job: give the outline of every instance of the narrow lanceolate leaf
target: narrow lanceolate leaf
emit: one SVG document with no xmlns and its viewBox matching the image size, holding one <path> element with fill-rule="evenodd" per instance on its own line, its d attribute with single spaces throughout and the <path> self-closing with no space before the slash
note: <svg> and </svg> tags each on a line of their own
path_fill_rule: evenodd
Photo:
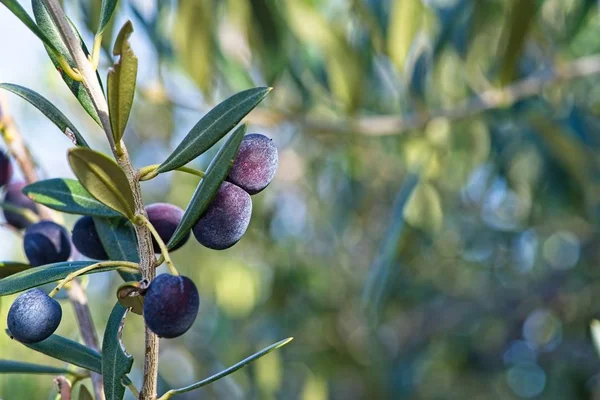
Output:
<svg viewBox="0 0 600 400">
<path fill-rule="evenodd" d="M 108 25 L 113 15 L 117 5 L 118 0 L 102 0 L 100 14 L 100 20 L 97 33 L 98 35 L 103 33 L 105 29 Z"/>
<path fill-rule="evenodd" d="M 97 352 L 79 343 L 58 335 L 54 334 L 39 343 L 23 344 L 34 350 L 51 357 L 94 372 L 101 373 L 102 365 L 101 355 Z"/>
<path fill-rule="evenodd" d="M 104 382 L 104 391 L 107 400 L 122 400 L 125 393 L 125 387 L 122 380 L 131 369 L 133 364 L 133 357 L 124 351 L 121 339 L 122 330 L 124 321 L 127 311 L 120 303 L 116 303 L 110 316 L 107 323 L 102 344 L 102 374 Z"/>
<path fill-rule="evenodd" d="M 39 181 L 24 187 L 22 191 L 32 200 L 55 210 L 67 213 L 92 216 L 113 217 L 121 216 L 120 214 L 97 200 L 83 187 L 79 181 L 72 179 L 56 178 Z"/>
<path fill-rule="evenodd" d="M 8 277 L 8 276 L 13 275 L 19 272 L 24 271 L 32 267 L 30 265 L 16 262 L 0 262 L 0 279 Z"/>
<path fill-rule="evenodd" d="M 254 361 L 290 343 L 294 339 L 290 337 L 281 341 L 271 345 L 234 365 L 227 369 L 189 386 L 178 389 L 170 390 L 158 400 L 166 400 L 177 394 L 185 393 L 199 388 L 222 378 L 244 367 Z"/>
<path fill-rule="evenodd" d="M 57 50 L 54 45 L 40 28 L 36 24 L 27 13 L 21 6 L 17 0 L 0 0 L 0 2 L 4 5 L 17 17 L 52 51 L 57 52 Z"/>
<path fill-rule="evenodd" d="M 180 240 L 184 238 L 207 208 L 222 183 L 228 174 L 243 138 L 246 130 L 246 126 L 242 125 L 234 131 L 212 160 L 203 178 L 196 189 L 186 209 L 183 217 L 176 229 L 168 244 L 168 248 L 171 249 L 178 244 Z"/>
<path fill-rule="evenodd" d="M 18 85 L 7 83 L 0 83 L 0 87 L 16 94 L 32 104 L 57 126 L 76 146 L 89 147 L 82 135 L 80 133 L 62 112 L 49 101 L 38 93 L 30 89 Z"/>
<path fill-rule="evenodd" d="M 55 282 L 64 278 L 71 273 L 95 263 L 94 261 L 69 261 L 65 262 L 56 263 L 28 269 L 9 276 L 0 280 L 0 296 L 12 294 L 43 285 L 51 282 Z M 85 273 L 89 274 L 110 271 L 119 267 L 114 266 L 97 268 Z"/>
<path fill-rule="evenodd" d="M 50 42 L 55 51 L 47 47 L 46 49 L 51 60 L 55 67 L 60 73 L 62 78 L 82 106 L 98 125 L 101 125 L 99 117 L 91 99 L 82 82 L 75 81 L 66 74 L 62 69 L 58 61 L 57 53 L 64 58 L 71 67 L 75 66 L 74 60 L 67 48 L 58 29 L 55 25 L 42 0 L 32 0 L 32 6 L 35 19 L 40 29 Z M 74 34 L 79 38 L 81 46 L 87 56 L 89 53 L 81 36 L 73 24 L 70 24 Z M 98 73 L 97 75 L 98 80 L 101 84 Z"/>
<path fill-rule="evenodd" d="M 27 363 L 8 360 L 0 360 L 0 374 L 18 373 L 19 374 L 52 374 L 56 375 L 63 374 L 70 374 L 73 372 L 65 368 L 61 368 Z"/>
<path fill-rule="evenodd" d="M 124 260 L 134 262 L 139 262 L 139 255 L 137 249 L 137 241 L 135 232 L 131 223 L 126 219 L 121 217 L 117 218 L 108 218 L 94 217 L 94 223 L 98 234 L 105 250 L 111 260 Z M 119 271 L 120 276 L 127 282 L 134 281 L 138 281 L 142 279 L 140 274 L 122 271 Z"/>
<path fill-rule="evenodd" d="M 135 207 L 133 195 L 126 176 L 122 169 L 111 159 L 103 154 L 87 148 L 74 148 L 69 150 L 68 157 L 71 168 L 82 185 L 93 196 L 98 200 L 109 207 L 133 220 Z"/>
<path fill-rule="evenodd" d="M 243 91 L 236 94 L 227 99 L 215 107 L 204 116 L 192 129 L 170 156 L 158 167 L 157 171 L 161 173 L 173 170 L 186 164 L 200 155 L 210 148 L 223 137 L 232 129 L 253 109 L 258 105 L 272 88 L 260 87 Z"/>
<path fill-rule="evenodd" d="M 127 21 L 119 33 L 114 46 L 113 55 L 121 57 L 108 72 L 108 101 L 110 121 L 113 135 L 115 142 L 119 142 L 123 135 L 129 118 L 134 96 L 136 85 L 136 80 L 138 65 L 138 60 L 131 48 L 129 41 L 129 37 L 133 31 L 133 27 L 131 21 Z"/>
</svg>

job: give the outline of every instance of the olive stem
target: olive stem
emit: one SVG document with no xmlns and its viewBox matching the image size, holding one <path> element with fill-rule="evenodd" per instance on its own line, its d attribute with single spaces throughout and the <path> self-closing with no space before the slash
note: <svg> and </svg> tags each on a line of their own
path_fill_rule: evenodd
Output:
<svg viewBox="0 0 600 400">
<path fill-rule="evenodd" d="M 77 277 L 90 271 L 99 268 L 114 266 L 119 266 L 125 269 L 133 269 L 139 272 L 140 268 L 139 264 L 131 262 L 123 261 L 102 261 L 80 269 L 68 275 L 62 280 L 59 283 L 49 294 L 49 297 L 54 297 L 66 284 L 70 282 Z"/>
<path fill-rule="evenodd" d="M 135 217 L 140 220 L 150 231 L 160 248 L 162 256 L 169 269 L 174 276 L 180 276 L 170 256 L 169 251 L 167 247 L 157 231 L 150 221 L 149 222 L 148 218 L 142 215 L 139 215 Z"/>
<path fill-rule="evenodd" d="M 144 181 L 149 180 L 157 176 L 158 172 L 156 171 L 160 164 L 153 164 L 140 168 L 139 173 L 140 171 L 140 181 Z M 178 171 L 186 173 L 197 176 L 201 178 L 205 177 L 205 172 L 191 167 L 184 166 L 176 168 L 177 172 Z"/>
</svg>

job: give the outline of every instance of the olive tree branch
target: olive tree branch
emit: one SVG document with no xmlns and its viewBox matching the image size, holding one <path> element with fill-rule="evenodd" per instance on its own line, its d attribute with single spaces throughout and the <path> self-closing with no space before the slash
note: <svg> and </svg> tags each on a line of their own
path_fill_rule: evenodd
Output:
<svg viewBox="0 0 600 400">
<path fill-rule="evenodd" d="M 432 120 L 438 118 L 444 118 L 454 121 L 465 119 L 487 111 L 511 106 L 518 101 L 539 95 L 548 86 L 600 74 L 600 54 L 588 55 L 560 65 L 550 66 L 523 79 L 505 87 L 486 90 L 473 96 L 455 107 L 421 111 L 421 112 L 403 115 L 381 115 L 333 118 L 329 119 L 307 116 L 300 112 L 275 108 L 258 108 L 246 117 L 247 122 L 253 124 L 261 126 L 275 126 L 285 122 L 295 122 L 307 130 L 321 133 L 344 134 L 351 132 L 367 136 L 386 136 L 403 134 L 411 130 L 422 129 Z M 149 92 L 140 90 L 140 94 L 147 100 L 154 103 L 167 102 L 179 108 L 201 111 L 206 109 L 188 105 L 169 95 L 153 96 Z"/>
<path fill-rule="evenodd" d="M 31 155 L 26 146 L 22 136 L 13 121 L 7 114 L 2 112 L 2 105 L 0 101 L 0 132 L 10 152 L 22 171 L 27 183 L 33 183 L 38 181 L 38 175 Z M 78 281 L 73 280 L 67 292 L 70 301 L 74 309 L 81 335 L 85 344 L 92 349 L 99 350 L 99 344 L 95 328 L 88 305 L 87 296 Z M 100 400 L 104 399 L 103 386 L 103 380 L 101 375 L 96 373 L 91 373 L 91 377 L 96 399 Z M 62 222 L 62 217 L 52 209 L 36 204 L 39 214 L 42 219 L 46 219 L 58 222 Z"/>
<path fill-rule="evenodd" d="M 75 61 L 75 66 L 83 78 L 82 84 L 89 95 L 97 112 L 116 161 L 125 173 L 132 191 L 135 203 L 135 213 L 146 217 L 139 181 L 139 172 L 133 167 L 124 143 L 115 143 L 111 127 L 108 111 L 108 105 L 95 72 L 94 67 L 83 51 L 79 41 L 70 26 L 66 16 L 58 0 L 42 0 L 66 45 L 69 52 Z M 144 381 L 140 395 L 140 399 L 154 400 L 157 395 L 158 358 L 159 342 L 157 336 L 146 327 L 145 342 Z M 143 278 L 151 282 L 155 278 L 154 253 L 150 231 L 146 225 L 136 225 L 135 228 Z"/>
</svg>

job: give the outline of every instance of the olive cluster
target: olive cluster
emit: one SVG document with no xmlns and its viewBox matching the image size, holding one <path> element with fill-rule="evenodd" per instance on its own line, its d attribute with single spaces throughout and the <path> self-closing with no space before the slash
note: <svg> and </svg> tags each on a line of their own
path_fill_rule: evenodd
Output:
<svg viewBox="0 0 600 400">
<path fill-rule="evenodd" d="M 200 244 L 212 249 L 222 250 L 230 247 L 239 241 L 248 228 L 252 210 L 251 196 L 262 191 L 273 179 L 277 168 L 278 158 L 277 149 L 269 138 L 260 134 L 250 134 L 245 136 L 226 180 L 222 184 L 206 210 L 192 229 L 193 235 Z M 51 221 L 42 221 L 33 223 L 21 215 L 3 208 L 7 222 L 18 229 L 25 229 L 24 250 L 30 264 L 34 267 L 68 260 L 71 255 L 71 243 L 83 255 L 94 260 L 108 260 L 109 256 L 104 248 L 92 217 L 84 216 L 77 220 L 73 228 L 71 237 L 64 227 Z M 160 337 L 169 338 L 180 336 L 190 328 L 197 316 L 199 305 L 199 295 L 195 284 L 187 277 L 160 273 L 150 284 L 143 294 L 144 298 L 143 314 L 147 326 Z M 8 315 L 8 328 L 13 338 L 25 343 L 39 342 L 50 336 L 59 325 L 63 313 L 58 302 L 38 289 L 32 289 L 20 295 L 11 306 Z M 169 203 L 156 203 L 146 206 L 148 219 L 164 243 L 171 239 L 184 214 L 183 210 Z M 6 186 L 5 203 L 19 209 L 26 208 L 36 213 L 35 204 L 21 192 L 23 183 L 8 183 L 11 177 L 10 160 L 5 155 L 0 160 L 0 183 Z M 189 240 L 190 233 L 170 251 L 176 250 Z M 155 254 L 161 252 L 159 245 L 153 238 Z"/>
</svg>

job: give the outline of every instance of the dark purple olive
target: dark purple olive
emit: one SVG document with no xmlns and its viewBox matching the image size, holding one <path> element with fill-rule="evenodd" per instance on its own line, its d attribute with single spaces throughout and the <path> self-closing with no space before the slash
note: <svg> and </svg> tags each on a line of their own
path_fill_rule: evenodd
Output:
<svg viewBox="0 0 600 400">
<path fill-rule="evenodd" d="M 175 338 L 185 333 L 191 327 L 195 320 L 198 313 L 199 305 L 199 296 L 198 291 L 193 281 L 184 276 L 176 276 L 168 274 L 160 274 L 151 282 L 144 296 L 143 314 L 147 327 L 160 337 L 167 338 Z"/>
<path fill-rule="evenodd" d="M 23 182 L 14 182 L 6 185 L 6 191 L 3 200 L 7 205 L 25 210 L 29 210 L 37 214 L 36 204 L 24 194 L 22 192 L 22 188 L 27 185 Z M 18 229 L 23 229 L 35 222 L 30 220 L 20 213 L 9 210 L 8 207 L 3 207 L 3 214 L 8 224 Z"/>
<path fill-rule="evenodd" d="M 9 156 L 4 152 L 0 150 L 0 186 L 6 185 L 11 179 L 13 175 L 13 170 L 11 162 Z"/>
<path fill-rule="evenodd" d="M 54 333 L 60 323 L 62 316 L 62 310 L 59 303 L 55 300 L 47 295 L 39 289 L 35 288 L 27 291 L 18 296 L 11 306 L 8 313 L 7 320 L 8 329 L 11 337 L 23 343 L 37 343 L 47 338 Z"/>
<path fill-rule="evenodd" d="M 168 243 L 176 229 L 182 218 L 184 213 L 182 209 L 174 205 L 166 203 L 156 203 L 148 205 L 145 209 L 149 220 L 155 228 L 165 244 Z M 190 236 L 189 232 L 171 251 L 177 250 L 187 242 Z M 159 253 L 161 252 L 157 242 L 153 237 L 152 239 L 155 253 Z"/>
<path fill-rule="evenodd" d="M 197 222 L 193 228 L 193 233 L 197 241 L 201 244 L 209 248 L 219 250 L 227 249 L 239 241 L 247 229 L 250 221 L 252 209 L 252 202 L 249 194 L 234 184 L 227 182 L 223 182 L 207 209 Z"/>
<path fill-rule="evenodd" d="M 268 186 L 274 177 L 277 169 L 278 161 L 278 153 L 276 148 L 271 139 L 261 134 L 253 133 L 245 136 L 241 143 L 240 147 L 228 176 L 227 180 L 243 189 L 251 195 L 258 193 Z"/>
<path fill-rule="evenodd" d="M 71 254 L 71 244 L 68 232 L 64 227 L 52 221 L 45 220 L 31 225 L 25 229 L 23 240 L 24 251 L 30 263 L 33 267 L 60 262 L 67 261 Z"/>
<path fill-rule="evenodd" d="M 83 255 L 89 258 L 97 260 L 108 260 L 109 257 L 104 248 L 97 232 L 93 218 L 89 216 L 82 216 L 75 224 L 72 231 L 72 242 L 76 249 Z"/>
</svg>

